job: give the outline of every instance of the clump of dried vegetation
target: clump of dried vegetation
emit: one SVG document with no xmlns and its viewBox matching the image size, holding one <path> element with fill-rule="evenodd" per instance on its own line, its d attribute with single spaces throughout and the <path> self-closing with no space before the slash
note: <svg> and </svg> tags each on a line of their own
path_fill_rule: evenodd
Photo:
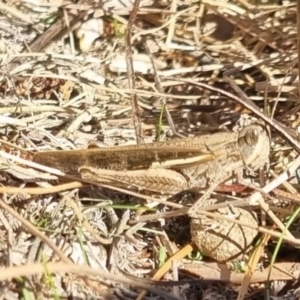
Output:
<svg viewBox="0 0 300 300">
<path fill-rule="evenodd" d="M 1 296 L 6 299 L 143 299 L 266 299 L 299 299 L 299 233 L 297 216 L 300 198 L 297 194 L 299 183 L 297 173 L 300 147 L 298 143 L 299 114 L 298 49 L 299 33 L 297 19 L 297 3 L 293 1 L 227 0 L 178 1 L 154 0 L 127 1 L 109 0 L 103 2 L 54 0 L 50 1 L 11 0 L 1 4 L 0 39 L 1 75 L 0 90 L 1 185 L 0 218 L 1 252 Z M 188 258 L 166 262 L 169 257 L 191 241 L 188 217 L 178 217 L 133 225 L 128 221 L 145 209 L 146 200 L 108 188 L 85 184 L 67 179 L 60 172 L 31 164 L 34 153 L 39 151 L 81 149 L 151 142 L 224 130 L 235 130 L 256 120 L 263 122 L 270 127 L 271 137 L 270 165 L 259 173 L 251 174 L 252 184 L 263 187 L 258 205 L 247 210 L 256 211 L 259 226 L 257 242 L 240 263 L 219 263 L 206 257 L 201 260 Z M 237 198 L 246 198 L 255 192 L 252 188 L 240 189 L 240 185 L 231 182 L 226 192 L 215 192 L 213 196 L 224 202 L 233 194 Z M 189 206 L 196 196 L 187 192 L 175 197 L 172 201 Z M 154 275 L 160 265 L 168 266 L 163 275 Z M 161 204 L 154 208 L 161 212 L 173 210 Z M 186 251 L 195 249 L 191 244 Z"/>
</svg>

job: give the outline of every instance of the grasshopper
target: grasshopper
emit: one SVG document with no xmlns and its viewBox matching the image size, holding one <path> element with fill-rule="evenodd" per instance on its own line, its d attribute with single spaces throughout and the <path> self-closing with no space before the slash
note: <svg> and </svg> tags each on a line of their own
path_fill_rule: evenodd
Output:
<svg viewBox="0 0 300 300">
<path fill-rule="evenodd" d="M 185 190 L 206 189 L 211 186 L 216 186 L 230 178 L 234 172 L 240 171 L 244 168 L 254 171 L 263 166 L 268 160 L 270 149 L 270 142 L 267 130 L 261 125 L 254 124 L 245 127 L 239 132 L 223 132 L 183 139 L 176 139 L 168 141 L 137 145 L 81 150 L 59 151 L 50 151 L 37 153 L 33 160 L 38 163 L 61 170 L 69 175 L 80 175 L 83 179 L 102 184 L 148 191 L 155 193 L 171 196 Z"/>
</svg>

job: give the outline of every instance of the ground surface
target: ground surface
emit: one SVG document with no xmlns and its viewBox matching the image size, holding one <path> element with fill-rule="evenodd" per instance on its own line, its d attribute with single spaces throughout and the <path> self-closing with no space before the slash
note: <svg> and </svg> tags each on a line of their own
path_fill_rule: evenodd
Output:
<svg viewBox="0 0 300 300">
<path fill-rule="evenodd" d="M 297 7 L 294 1 L 163 1 L 141 1 L 137 11 L 130 2 L 107 1 L 103 3 L 51 1 L 8 1 L 0 4 L 1 99 L 0 104 L 1 170 L 0 253 L 2 297 L 6 299 L 102 299 L 136 299 L 143 288 L 148 288 L 148 299 L 298 299 L 299 249 L 297 218 L 289 218 L 297 209 L 299 183 L 295 171 L 298 162 L 299 102 L 297 51 Z M 258 121 L 267 121 L 271 134 L 270 164 L 260 173 L 243 172 L 247 182 L 258 187 L 272 181 L 273 187 L 264 190 L 264 200 L 250 211 L 256 213 L 260 233 L 257 251 L 248 253 L 243 262 L 232 264 L 218 263 L 212 258 L 176 260 L 157 285 L 150 281 L 155 272 L 171 255 L 190 242 L 190 219 L 185 216 L 145 223 L 135 232 L 129 220 L 135 218 L 139 208 L 147 203 L 141 195 L 152 197 L 151 193 L 127 188 L 123 191 L 77 182 L 81 174 L 70 172 L 72 160 L 65 159 L 65 168 L 54 171 L 45 169 L 41 160 L 39 170 L 31 164 L 35 152 L 129 145 L 196 136 L 219 131 L 232 132 Z M 253 189 L 240 189 L 241 185 L 227 181 L 227 191 L 220 189 L 211 197 L 224 203 L 224 197 L 246 198 L 254 193 Z M 199 195 L 191 192 L 183 192 L 169 200 L 178 205 L 191 206 Z M 292 223 L 277 253 L 276 244 L 288 220 Z M 172 211 L 173 207 L 158 205 L 150 213 Z M 208 226 L 226 226 L 208 218 Z M 276 177 L 290 167 L 287 178 Z M 132 70 L 127 71 L 126 59 L 132 62 Z M 57 171 L 76 176 L 72 180 Z M 141 197 L 126 194 L 127 189 Z M 249 267 L 253 269 L 253 274 L 245 273 Z M 266 203 L 271 207 L 264 213 Z"/>
</svg>

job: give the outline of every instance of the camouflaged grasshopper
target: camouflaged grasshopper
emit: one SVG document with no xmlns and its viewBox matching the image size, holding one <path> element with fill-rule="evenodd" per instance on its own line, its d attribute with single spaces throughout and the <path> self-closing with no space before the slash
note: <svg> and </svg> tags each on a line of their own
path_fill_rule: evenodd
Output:
<svg viewBox="0 0 300 300">
<path fill-rule="evenodd" d="M 231 177 L 232 173 L 246 168 L 255 171 L 264 165 L 268 160 L 270 149 L 270 142 L 267 130 L 263 126 L 254 124 L 245 127 L 239 132 L 223 132 L 183 139 L 177 139 L 164 142 L 159 142 L 139 145 L 102 148 L 82 150 L 60 151 L 50 151 L 37 153 L 34 158 L 35 162 L 58 169 L 69 175 L 79 175 L 84 179 L 102 184 L 147 191 L 171 196 L 185 190 L 206 189 L 213 183 L 217 185 Z"/>
</svg>

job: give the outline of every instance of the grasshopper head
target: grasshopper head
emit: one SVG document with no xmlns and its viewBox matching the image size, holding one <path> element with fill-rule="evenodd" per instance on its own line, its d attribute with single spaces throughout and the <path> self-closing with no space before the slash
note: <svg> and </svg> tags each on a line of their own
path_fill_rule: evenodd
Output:
<svg viewBox="0 0 300 300">
<path fill-rule="evenodd" d="M 270 142 L 269 135 L 267 129 L 260 125 L 253 124 L 244 128 L 239 132 L 238 139 L 238 147 L 242 158 L 244 162 L 245 166 L 252 170 L 256 170 L 262 167 L 269 161 L 270 147 Z"/>
</svg>

